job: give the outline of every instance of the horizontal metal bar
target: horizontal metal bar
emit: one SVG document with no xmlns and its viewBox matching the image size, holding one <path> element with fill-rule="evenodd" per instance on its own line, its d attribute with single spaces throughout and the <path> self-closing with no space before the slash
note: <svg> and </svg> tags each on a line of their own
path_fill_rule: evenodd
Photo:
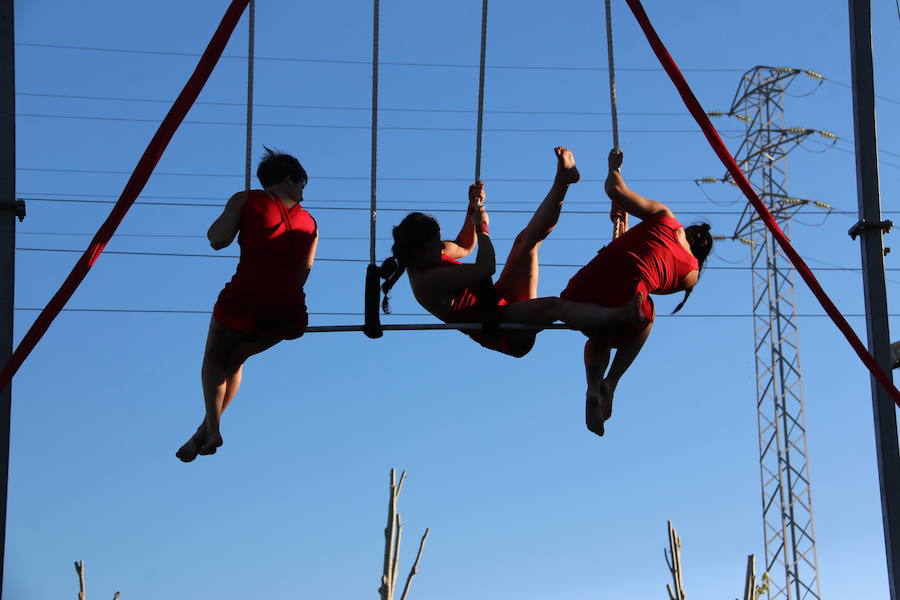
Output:
<svg viewBox="0 0 900 600">
<path fill-rule="evenodd" d="M 453 330 L 466 331 L 478 331 L 482 329 L 482 324 L 476 323 L 447 324 L 441 323 L 424 323 L 422 324 L 390 324 L 382 325 L 382 329 L 386 331 Z M 499 328 L 504 331 L 538 331 L 547 329 L 562 330 L 570 330 L 571 328 L 562 324 L 554 324 L 542 327 L 515 323 L 500 323 Z M 311 326 L 306 328 L 305 333 L 348 332 L 360 332 L 364 329 L 362 325 L 341 325 L 337 326 Z"/>
</svg>

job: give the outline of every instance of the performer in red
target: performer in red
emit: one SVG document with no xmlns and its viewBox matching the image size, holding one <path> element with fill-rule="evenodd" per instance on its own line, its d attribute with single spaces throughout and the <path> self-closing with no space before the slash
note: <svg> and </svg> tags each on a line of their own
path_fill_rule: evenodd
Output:
<svg viewBox="0 0 900 600">
<path fill-rule="evenodd" d="M 239 232 L 240 258 L 235 275 L 220 293 L 211 318 L 201 373 L 206 413 L 204 421 L 188 441 L 177 451 L 176 456 L 184 462 L 191 462 L 198 455 L 214 454 L 223 442 L 220 432 L 220 416 L 236 394 L 241 382 L 243 364 L 249 356 L 260 353 L 283 340 L 295 339 L 304 334 L 308 321 L 303 288 L 313 265 L 318 239 L 316 220 L 301 206 L 303 189 L 309 178 L 296 157 L 267 149 L 257 169 L 257 176 L 264 189 L 235 193 L 207 232 L 212 249 L 219 250 L 228 246 Z"/>
<path fill-rule="evenodd" d="M 479 182 L 469 188 L 469 203 L 466 221 L 454 241 L 441 241 L 439 224 L 432 216 L 413 212 L 393 229 L 393 255 L 381 267 L 382 275 L 387 281 L 382 287 L 385 294 L 383 305 L 385 312 L 389 312 L 387 293 L 404 272 L 408 272 L 413 293 L 421 305 L 432 314 L 447 323 L 484 323 L 488 330 L 466 333 L 487 348 L 516 357 L 527 355 L 535 342 L 537 330 L 519 331 L 490 331 L 490 325 L 505 322 L 533 325 L 540 328 L 559 320 L 577 329 L 596 332 L 616 323 L 636 324 L 645 318 L 640 309 L 644 301 L 643 292 L 637 291 L 614 306 L 609 307 L 565 301 L 555 297 L 537 298 L 538 270 L 538 251 L 542 242 L 555 227 L 569 185 L 576 183 L 580 178 L 572 153 L 563 146 L 554 149 L 557 160 L 557 173 L 550 190 L 526 226 L 516 238 L 499 279 L 492 285 L 491 278 L 496 269 L 494 249 L 489 236 L 489 216 L 484 206 L 485 194 L 483 184 Z M 471 254 L 477 244 L 478 249 L 475 264 L 462 264 L 455 260 Z"/>
<path fill-rule="evenodd" d="M 642 312 L 645 317 L 639 325 L 625 325 L 609 328 L 604 335 L 590 335 L 585 347 L 584 357 L 588 386 L 586 397 L 586 423 L 589 430 L 602 436 L 604 432 L 604 422 L 611 417 L 613 395 L 619 380 L 635 359 L 650 333 L 655 314 L 650 294 L 669 294 L 684 291 L 685 297 L 672 313 L 681 309 L 697 282 L 702 266 L 713 246 L 708 224 L 694 225 L 684 228 L 666 205 L 643 197 L 628 188 L 619 172 L 623 157 L 622 153 L 612 150 L 609 156 L 609 174 L 605 183 L 605 189 L 613 204 L 610 216 L 614 222 L 617 215 L 626 218 L 630 214 L 642 219 L 641 223 L 621 235 L 604 248 L 570 280 L 560 297 L 571 301 L 595 303 L 600 306 L 616 306 L 639 293 L 643 296 Z M 609 364 L 612 347 L 617 349 L 611 365 Z"/>
</svg>

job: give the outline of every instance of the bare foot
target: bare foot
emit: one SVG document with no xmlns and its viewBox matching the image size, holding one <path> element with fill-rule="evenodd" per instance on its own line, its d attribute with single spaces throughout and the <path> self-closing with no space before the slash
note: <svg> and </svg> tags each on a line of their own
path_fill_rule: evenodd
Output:
<svg viewBox="0 0 900 600">
<path fill-rule="evenodd" d="M 216 453 L 217 449 L 223 445 L 223 440 L 220 432 L 211 433 L 207 430 L 204 435 L 198 450 L 198 455 L 211 455 Z"/>
<path fill-rule="evenodd" d="M 184 445 L 182 445 L 176 453 L 177 458 L 186 463 L 193 461 L 198 455 L 200 447 L 202 434 L 199 428 Z"/>
<path fill-rule="evenodd" d="M 611 417 L 613 391 L 609 384 L 604 380 L 593 389 L 589 390 L 586 396 L 586 409 L 585 418 L 587 429 L 601 437 L 605 434 L 605 421 Z"/>
<path fill-rule="evenodd" d="M 575 165 L 575 161 L 573 153 L 566 147 L 558 146 L 560 147 L 553 148 L 558 160 L 556 179 L 557 182 L 566 185 L 573 184 L 579 181 L 581 175 Z"/>
</svg>

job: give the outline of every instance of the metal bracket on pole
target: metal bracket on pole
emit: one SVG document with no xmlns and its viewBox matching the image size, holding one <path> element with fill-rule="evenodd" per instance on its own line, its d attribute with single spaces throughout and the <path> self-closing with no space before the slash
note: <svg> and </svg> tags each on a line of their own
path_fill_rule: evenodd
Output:
<svg viewBox="0 0 900 600">
<path fill-rule="evenodd" d="M 858 236 L 869 230 L 879 230 L 885 234 L 890 233 L 893 224 L 891 220 L 886 220 L 874 222 L 861 219 L 847 231 L 854 242 Z"/>
<path fill-rule="evenodd" d="M 26 214 L 26 208 L 25 201 L 20 199 L 15 199 L 12 203 L 8 203 L 1 205 L 3 208 L 7 208 L 12 211 L 14 215 L 18 220 L 20 222 L 24 221 Z"/>
</svg>

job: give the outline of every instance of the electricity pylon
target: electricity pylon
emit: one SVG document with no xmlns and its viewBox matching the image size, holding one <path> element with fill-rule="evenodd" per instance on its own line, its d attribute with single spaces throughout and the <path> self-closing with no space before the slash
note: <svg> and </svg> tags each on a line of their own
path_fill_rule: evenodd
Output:
<svg viewBox="0 0 900 600">
<path fill-rule="evenodd" d="M 751 269 L 753 298 L 761 486 L 766 569 L 770 576 L 768 599 L 808 600 L 821 598 L 815 542 L 811 490 L 802 389 L 795 294 L 791 264 L 750 205 L 745 207 L 734 233 L 736 238 L 749 238 L 751 245 Z M 758 66 L 744 73 L 728 114 L 745 122 L 745 138 L 735 155 L 742 169 L 787 236 L 790 237 L 790 219 L 800 209 L 811 205 L 828 210 L 827 204 L 792 197 L 788 192 L 786 156 L 811 135 L 834 136 L 823 131 L 785 126 L 784 100 L 786 91 L 802 74 L 822 81 L 818 74 L 800 69 Z"/>
</svg>

